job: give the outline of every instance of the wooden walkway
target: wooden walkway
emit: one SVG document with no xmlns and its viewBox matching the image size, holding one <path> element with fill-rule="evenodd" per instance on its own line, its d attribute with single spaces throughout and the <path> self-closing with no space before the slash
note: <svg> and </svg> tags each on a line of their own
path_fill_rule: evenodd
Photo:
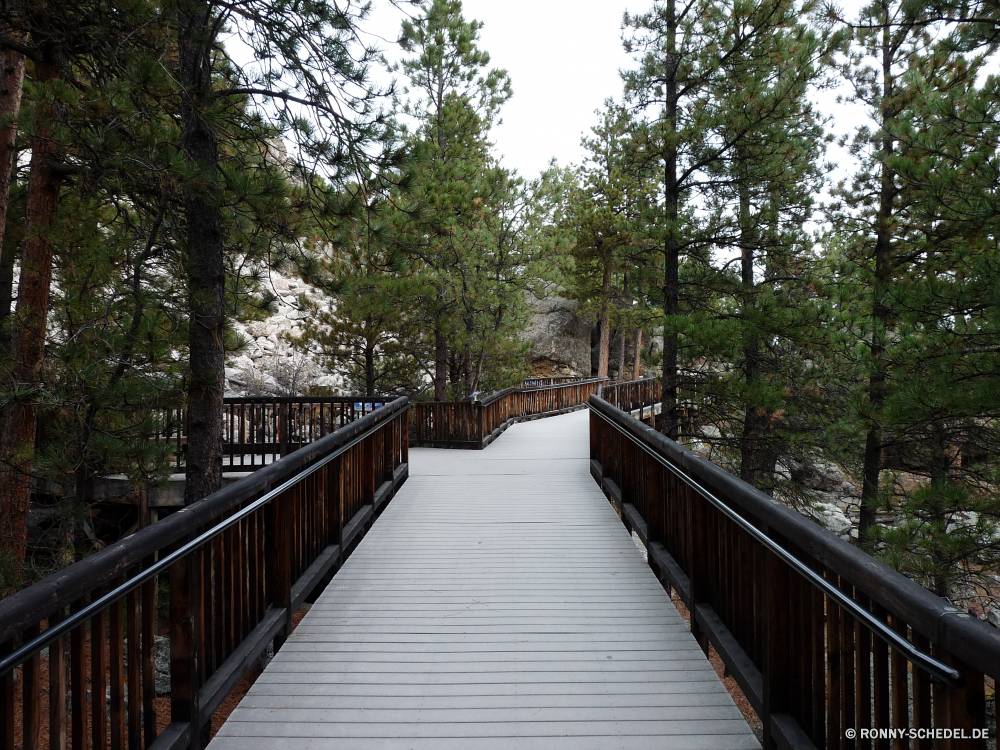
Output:
<svg viewBox="0 0 1000 750">
<path fill-rule="evenodd" d="M 323 749 L 450 750 L 583 750 L 703 748 L 714 750 L 760 747 L 686 626 L 589 473 L 586 411 L 515 425 L 484 451 L 410 449 L 410 478 L 211 743 L 210 750 L 316 750 Z"/>
</svg>

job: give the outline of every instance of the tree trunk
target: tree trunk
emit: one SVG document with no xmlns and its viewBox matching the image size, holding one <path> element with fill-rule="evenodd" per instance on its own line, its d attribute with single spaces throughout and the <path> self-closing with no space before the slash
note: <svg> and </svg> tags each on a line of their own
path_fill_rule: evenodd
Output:
<svg viewBox="0 0 1000 750">
<path fill-rule="evenodd" d="M 474 391 L 474 387 L 475 376 L 473 362 L 472 342 L 474 338 L 474 320 L 472 316 L 466 317 L 465 326 L 466 337 L 463 354 L 462 368 L 466 386 L 467 395 L 471 395 Z"/>
<path fill-rule="evenodd" d="M 642 329 L 638 328 L 635 332 L 634 337 L 634 354 L 633 375 L 633 379 L 636 380 L 640 379 L 641 375 L 641 359 L 642 337 Z"/>
<path fill-rule="evenodd" d="M 365 347 L 364 357 L 365 355 L 365 370 L 366 392 L 366 397 L 372 400 L 375 396 L 375 348 L 372 344 Z"/>
<path fill-rule="evenodd" d="M 222 488 L 223 387 L 224 381 L 224 303 L 225 279 L 223 233 L 219 203 L 218 142 L 208 111 L 212 100 L 211 56 L 215 17 L 207 0 L 189 0 L 181 4 L 178 39 L 181 87 L 182 147 L 192 173 L 188 178 L 185 193 L 185 209 L 187 228 L 186 269 L 191 310 L 189 328 L 190 368 L 188 391 L 188 436 L 186 462 L 185 504 L 189 504 Z"/>
<path fill-rule="evenodd" d="M 440 316 L 435 322 L 434 340 L 435 344 L 435 365 L 434 388 L 434 400 L 438 402 L 442 402 L 446 400 L 446 395 L 448 359 L 448 354 L 447 341 L 443 331 Z"/>
<path fill-rule="evenodd" d="M 881 165 L 879 203 L 875 232 L 876 236 L 871 339 L 869 350 L 868 410 L 870 415 L 865 438 L 859 521 L 859 545 L 864 548 L 872 547 L 867 538 L 877 523 L 876 514 L 879 502 L 881 459 L 883 436 L 881 421 L 885 398 L 886 376 L 884 357 L 885 353 L 884 337 L 889 323 L 890 311 L 885 301 L 886 291 L 891 279 L 890 259 L 894 202 L 896 191 L 893 172 L 888 165 L 894 151 L 894 139 L 889 128 L 896 112 L 888 103 L 893 85 L 892 72 L 892 47 L 890 43 L 890 25 L 883 32 L 882 57 L 882 104 L 881 108 L 883 161 Z"/>
<path fill-rule="evenodd" d="M 677 146 L 673 139 L 677 128 L 677 65 L 676 32 L 677 22 L 675 0 L 667 0 L 667 29 L 666 52 L 670 59 L 665 76 L 665 119 L 667 128 L 664 158 L 664 206 L 666 229 L 664 244 L 665 267 L 664 274 L 664 295 L 663 310 L 666 324 L 663 337 L 663 361 L 661 415 L 661 433 L 673 439 L 678 438 L 678 427 L 675 414 L 677 397 L 679 350 L 679 338 L 677 333 L 669 329 L 679 311 L 679 245 L 677 233 L 679 215 L 680 193 L 677 177 Z"/>
<path fill-rule="evenodd" d="M 20 112 L 25 68 L 25 56 L 12 50 L 4 49 L 0 51 L 0 119 L 4 124 L 0 129 L 0 329 L 10 314 L 13 297 L 13 271 L 17 252 L 12 242 L 4 246 L 8 212 L 10 184 L 13 178 L 16 155 L 17 118 Z M 6 344 L 7 334 L 0 334 Z"/>
<path fill-rule="evenodd" d="M 459 355 L 453 351 L 450 351 L 448 359 L 448 381 L 456 387 L 461 381 L 461 363 L 462 361 Z"/>
<path fill-rule="evenodd" d="M 599 340 L 598 377 L 608 377 L 610 353 L 610 308 L 611 270 L 611 263 L 608 259 L 605 265 L 602 283 L 601 306 L 599 320 Z"/>
<path fill-rule="evenodd" d="M 467 395 L 471 395 L 474 391 L 475 372 L 473 365 L 473 355 L 471 349 L 467 346 L 464 352 L 463 359 L 463 367 L 466 383 Z"/>
<path fill-rule="evenodd" d="M 747 334 L 743 349 L 743 374 L 748 396 L 744 404 L 744 422 L 740 445 L 740 478 L 763 491 L 772 491 L 774 484 L 773 472 L 774 468 L 773 450 L 769 449 L 768 441 L 771 428 L 772 411 L 754 402 L 753 393 L 761 378 L 762 363 L 761 342 L 754 329 L 753 309 L 756 305 L 754 273 L 754 253 L 756 242 L 749 187 L 749 174 L 742 168 L 739 189 L 739 230 L 740 234 L 742 302 L 744 326 Z M 737 159 L 745 165 L 747 156 L 737 148 Z"/>
<path fill-rule="evenodd" d="M 941 419 L 936 417 L 932 427 L 932 454 L 930 478 L 931 482 L 932 501 L 929 514 L 932 521 L 937 521 L 946 529 L 950 510 L 947 495 L 952 458 L 949 452 L 949 441 L 947 432 Z M 934 563 L 933 590 L 938 597 L 947 598 L 950 592 L 949 579 L 942 571 L 956 566 L 950 559 L 947 550 L 942 550 L 939 543 L 931 547 L 931 555 Z"/>
<path fill-rule="evenodd" d="M 57 106 L 47 99 L 37 102 L 34 117 L 31 160 L 26 211 L 27 237 L 24 245 L 15 319 L 11 339 L 12 372 L 15 387 L 32 389 L 41 386 L 40 372 L 43 362 L 54 250 L 51 240 L 51 229 L 56 221 L 61 181 L 51 165 L 57 147 L 53 140 L 54 124 L 57 119 Z M 0 545 L 12 553 L 15 560 L 23 561 L 26 551 L 31 474 L 33 469 L 32 453 L 35 441 L 37 409 L 33 395 L 14 401 L 4 416 L 0 445 Z M 56 44 L 46 43 L 41 46 L 41 58 L 35 65 L 36 80 L 41 84 L 55 80 L 59 73 Z"/>
<path fill-rule="evenodd" d="M 625 352 L 626 340 L 624 327 L 618 331 L 619 347 L 617 365 L 617 379 L 622 382 L 626 379 L 624 374 Z"/>
</svg>

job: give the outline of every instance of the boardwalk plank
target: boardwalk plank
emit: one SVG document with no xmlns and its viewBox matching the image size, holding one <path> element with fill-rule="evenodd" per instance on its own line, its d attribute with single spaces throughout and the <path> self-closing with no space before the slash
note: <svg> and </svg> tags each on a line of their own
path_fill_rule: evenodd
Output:
<svg viewBox="0 0 1000 750">
<path fill-rule="evenodd" d="M 477 739 L 474 750 L 759 750 L 760 746 L 752 734 L 670 736 L 657 735 L 642 737 L 595 736 L 591 737 L 517 737 L 501 736 Z M 472 746 L 466 737 L 386 738 L 385 737 L 341 739 L 337 744 L 338 750 L 467 750 Z M 211 744 L 212 750 L 331 750 L 328 738 L 289 738 L 258 736 L 254 737 L 219 737 Z"/>
<path fill-rule="evenodd" d="M 410 477 L 209 746 L 211 750 L 311 750 L 335 746 L 352 750 L 610 750 L 715 750 L 760 748 L 755 738 L 667 596 L 589 474 L 586 413 L 579 413 L 513 426 L 485 451 L 410 450 Z"/>
</svg>

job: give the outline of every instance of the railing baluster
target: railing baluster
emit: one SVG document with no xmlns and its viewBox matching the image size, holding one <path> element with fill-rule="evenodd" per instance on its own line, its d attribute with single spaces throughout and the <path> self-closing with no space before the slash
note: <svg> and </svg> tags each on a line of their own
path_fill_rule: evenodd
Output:
<svg viewBox="0 0 1000 750">
<path fill-rule="evenodd" d="M 106 614 L 102 611 L 90 620 L 91 681 L 92 747 L 96 750 L 105 750 L 108 741 L 107 726 L 107 678 L 108 660 Z M 106 590 L 101 587 L 95 591 L 94 596 L 99 598 Z M 31 747 L 26 740 L 25 750 Z"/>
<path fill-rule="evenodd" d="M 917 728 L 929 729 L 933 727 L 931 684 L 926 675 L 913 664 L 911 671 L 913 690 L 913 726 Z M 930 645 L 929 639 L 918 633 L 913 633 L 912 641 L 920 650 L 928 650 Z M 933 750 L 933 741 L 928 738 L 919 738 L 914 746 L 922 750 Z"/>
<path fill-rule="evenodd" d="M 65 642 L 62 637 L 49 646 L 49 750 L 66 750 L 68 738 L 67 734 L 66 677 Z M 64 618 L 63 612 L 61 608 L 49 617 L 49 626 L 60 623 Z"/>
<path fill-rule="evenodd" d="M 42 688 L 41 669 L 42 655 L 36 652 L 24 662 L 22 669 L 22 706 L 23 714 L 22 733 L 24 750 L 39 750 L 41 742 L 42 716 L 41 693 Z M 25 640 L 29 641 L 40 635 L 42 631 L 40 623 L 36 622 L 24 631 L 23 636 Z"/>
<path fill-rule="evenodd" d="M 842 748 L 844 741 L 844 729 L 850 725 L 845 725 L 842 708 L 843 657 L 842 650 L 842 621 L 844 617 L 841 607 L 830 598 L 826 597 L 828 614 L 827 623 L 829 689 L 828 696 L 828 725 L 830 748 Z M 838 586 L 838 576 L 828 571 L 826 578 Z"/>
<path fill-rule="evenodd" d="M 88 726 L 87 719 L 87 673 L 85 657 L 86 635 L 86 623 L 83 622 L 73 630 L 70 639 L 70 678 L 71 700 L 71 728 L 72 748 L 86 750 L 88 738 L 87 733 Z M 71 614 L 75 614 L 83 608 L 85 602 L 81 599 L 74 602 L 70 608 Z"/>
<path fill-rule="evenodd" d="M 15 673 L 11 671 L 0 677 L 0 750 L 15 750 Z M 6 656 L 14 652 L 14 644 L 13 639 L 0 644 L 0 656 Z"/>
<path fill-rule="evenodd" d="M 155 673 L 156 579 L 154 578 L 143 584 L 141 591 L 142 668 L 143 715 L 144 747 L 148 747 L 156 736 Z M 144 568 L 150 566 L 153 562 L 152 556 L 144 560 Z"/>
<path fill-rule="evenodd" d="M 128 704 L 128 750 L 141 750 L 142 713 L 141 684 L 141 628 L 138 592 L 134 590 L 128 593 L 126 604 L 127 634 L 127 675 L 126 684 Z"/>
<path fill-rule="evenodd" d="M 764 656 L 762 668 L 763 684 L 763 711 L 760 717 L 763 725 L 764 747 L 769 749 L 774 743 L 772 715 L 788 711 L 791 686 L 789 643 L 789 572 L 787 566 L 774 553 L 766 553 L 765 581 Z"/>
<path fill-rule="evenodd" d="M 171 687 L 171 721 L 191 724 L 191 750 L 201 750 L 201 719 L 198 699 L 199 679 L 198 655 L 200 651 L 201 625 L 200 619 L 202 600 L 200 589 L 202 582 L 202 568 L 208 564 L 205 553 L 199 551 L 181 559 L 172 566 L 169 573 L 170 587 Z"/>
<path fill-rule="evenodd" d="M 857 720 L 856 729 L 870 729 L 872 725 L 873 700 L 871 691 L 872 681 L 872 669 L 871 662 L 872 652 L 871 633 L 861 622 L 855 622 L 855 638 L 857 646 L 857 657 L 855 671 L 855 698 L 857 705 Z M 859 604 L 866 609 L 870 609 L 870 601 L 863 593 L 857 592 L 856 597 Z M 858 747 L 865 748 L 872 748 L 870 739 L 859 735 Z"/>
<path fill-rule="evenodd" d="M 125 746 L 125 671 L 124 651 L 125 641 L 124 618 L 124 603 L 120 598 L 109 607 L 110 683 L 110 737 L 112 750 L 123 750 Z"/>
</svg>

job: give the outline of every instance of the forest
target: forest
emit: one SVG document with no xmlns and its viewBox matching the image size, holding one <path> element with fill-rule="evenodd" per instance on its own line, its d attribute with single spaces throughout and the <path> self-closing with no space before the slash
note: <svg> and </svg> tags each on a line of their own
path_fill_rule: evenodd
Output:
<svg viewBox="0 0 1000 750">
<path fill-rule="evenodd" d="M 238 326 L 267 319 L 277 308 L 274 275 L 302 280 L 323 300 L 301 298 L 303 327 L 286 339 L 340 378 L 327 394 L 457 401 L 519 383 L 531 373 L 525 338 L 534 299 L 555 295 L 570 300 L 595 333 L 593 374 L 621 380 L 662 378 L 661 429 L 776 498 L 816 517 L 818 498 L 802 467 L 822 462 L 840 467 L 859 491 L 848 501 L 851 540 L 936 593 L 1000 623 L 1000 56 L 1000 5 L 994 0 L 876 0 L 854 14 L 814 0 L 655 0 L 644 13 L 624 15 L 619 35 L 633 63 L 588 129 L 585 160 L 526 177 L 505 166 L 490 137 L 516 84 L 491 59 L 460 0 L 392 0 L 404 13 L 393 64 L 365 32 L 372 6 L 356 0 L 3 0 L 0 17 L 0 591 L 11 592 L 114 541 L 126 527 L 96 523 L 93 487 L 97 478 L 122 475 L 137 492 L 160 486 L 173 469 L 171 446 L 159 440 L 164 413 L 182 403 L 188 412 L 185 496 L 190 503 L 221 487 L 220 439 L 225 368 L 249 346 Z M 836 134 L 816 101 L 824 94 L 863 114 L 847 135 Z M 45 534 L 30 532 L 32 513 L 45 517 Z"/>
</svg>

